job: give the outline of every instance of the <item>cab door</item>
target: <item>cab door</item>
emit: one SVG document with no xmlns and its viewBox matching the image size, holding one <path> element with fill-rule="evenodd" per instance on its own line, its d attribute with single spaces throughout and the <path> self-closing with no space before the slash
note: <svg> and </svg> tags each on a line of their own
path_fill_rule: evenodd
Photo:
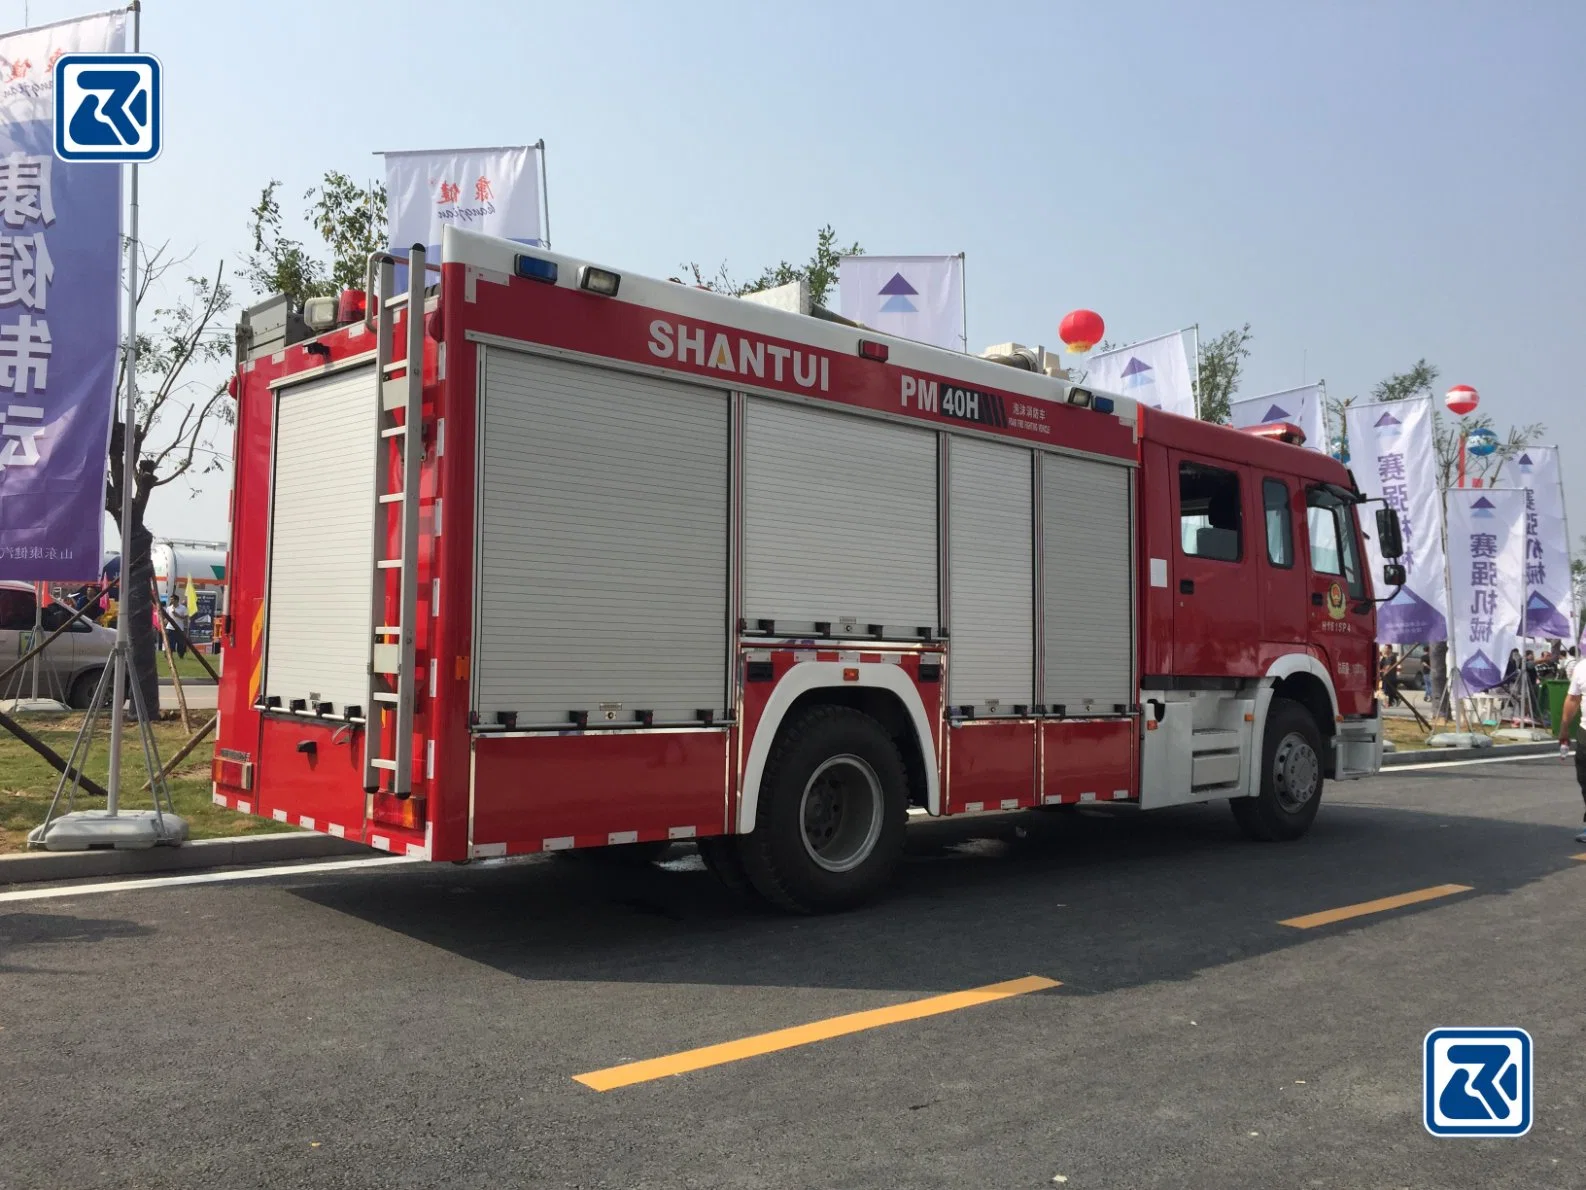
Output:
<svg viewBox="0 0 1586 1190">
<path fill-rule="evenodd" d="M 1365 714 L 1371 712 L 1375 686 L 1374 643 L 1374 607 L 1368 596 L 1359 544 L 1355 531 L 1352 505 L 1322 485 L 1311 485 L 1305 491 L 1307 548 L 1310 577 L 1310 616 L 1311 642 L 1323 651 L 1334 682 L 1341 714 Z"/>
<path fill-rule="evenodd" d="M 1176 478 L 1175 507 L 1179 530 L 1171 580 L 1174 603 L 1173 674 L 1183 677 L 1239 677 L 1255 675 L 1260 634 L 1255 558 L 1261 547 L 1261 519 L 1249 513 L 1256 503 L 1249 472 L 1221 461 L 1171 451 L 1170 457 Z"/>
<path fill-rule="evenodd" d="M 1311 585 L 1304 558 L 1300 557 L 1306 515 L 1303 489 L 1294 479 L 1262 476 L 1260 481 L 1265 541 L 1264 557 L 1260 566 L 1262 638 L 1269 654 L 1263 661 L 1293 651 L 1293 647 L 1307 641 L 1310 635 L 1310 601 Z"/>
</svg>

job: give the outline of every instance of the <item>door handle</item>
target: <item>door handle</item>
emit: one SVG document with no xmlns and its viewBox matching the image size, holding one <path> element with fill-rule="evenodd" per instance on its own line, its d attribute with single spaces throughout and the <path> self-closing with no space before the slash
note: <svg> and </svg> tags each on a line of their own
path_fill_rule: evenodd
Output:
<svg viewBox="0 0 1586 1190">
<path fill-rule="evenodd" d="M 1312 604 L 1319 607 L 1324 605 L 1324 594 L 1312 592 L 1311 599 Z"/>
<path fill-rule="evenodd" d="M 1194 581 L 1190 579 L 1181 579 L 1179 585 L 1180 594 L 1193 594 L 1195 589 Z"/>
</svg>

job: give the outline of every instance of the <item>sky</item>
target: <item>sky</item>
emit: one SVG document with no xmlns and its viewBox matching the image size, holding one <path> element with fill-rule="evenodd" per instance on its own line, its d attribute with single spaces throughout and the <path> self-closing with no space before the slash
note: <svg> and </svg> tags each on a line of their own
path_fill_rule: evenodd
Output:
<svg viewBox="0 0 1586 1190">
<path fill-rule="evenodd" d="M 193 267 L 237 266 L 247 247 L 247 210 L 273 177 L 290 205 L 328 169 L 377 177 L 376 151 L 545 141 L 552 246 L 629 272 L 669 276 L 688 260 L 745 277 L 780 259 L 805 260 L 823 223 L 875 253 L 965 253 L 970 347 L 1009 341 L 1056 346 L 1060 317 L 1078 305 L 1100 311 L 1116 344 L 1198 323 L 1205 337 L 1249 321 L 1254 337 L 1240 393 L 1248 397 L 1324 378 L 1331 396 L 1359 394 L 1424 357 L 1441 369 L 1439 386 L 1474 384 L 1499 426 L 1540 420 L 1563 450 L 1571 523 L 1586 533 L 1586 480 L 1568 465 L 1586 451 L 1577 355 L 1586 343 L 1586 80 L 1586 6 L 1572 0 L 1471 4 L 1448 0 L 1104 3 L 642 3 L 475 0 L 465 3 L 147 0 L 142 45 L 162 58 L 166 83 L 165 152 L 143 175 L 143 234 L 193 256 Z M 149 512 L 160 536 L 224 538 L 225 481 L 164 489 Z M 78 3 L 31 0 L 33 24 L 94 11 Z M 23 24 L 20 0 L 0 0 L 0 21 Z"/>
</svg>

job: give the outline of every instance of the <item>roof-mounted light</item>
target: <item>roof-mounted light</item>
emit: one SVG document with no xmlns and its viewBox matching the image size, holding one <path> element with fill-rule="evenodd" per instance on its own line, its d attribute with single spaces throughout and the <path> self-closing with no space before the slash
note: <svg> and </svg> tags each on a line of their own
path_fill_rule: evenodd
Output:
<svg viewBox="0 0 1586 1190">
<path fill-rule="evenodd" d="M 305 300 L 302 315 L 304 323 L 312 330 L 318 333 L 334 328 L 337 324 L 339 303 L 336 297 L 311 297 Z"/>
<path fill-rule="evenodd" d="M 874 341 L 860 340 L 858 344 L 858 353 L 861 357 L 886 363 L 889 357 L 889 349 L 886 344 Z"/>
<path fill-rule="evenodd" d="M 584 265 L 579 269 L 578 280 L 579 288 L 602 296 L 613 297 L 617 295 L 621 279 L 620 275 L 614 272 L 589 265 Z"/>
<path fill-rule="evenodd" d="M 518 276 L 554 285 L 558 278 L 558 265 L 554 262 L 526 255 L 517 255 L 515 267 Z"/>
<path fill-rule="evenodd" d="M 1067 404 L 1079 407 L 1091 407 L 1094 396 L 1090 390 L 1076 387 L 1070 387 L 1066 395 Z"/>
</svg>

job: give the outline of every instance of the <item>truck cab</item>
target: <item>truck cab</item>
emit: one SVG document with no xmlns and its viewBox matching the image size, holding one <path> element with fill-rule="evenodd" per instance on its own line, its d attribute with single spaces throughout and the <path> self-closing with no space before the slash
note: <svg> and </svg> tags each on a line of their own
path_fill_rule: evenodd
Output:
<svg viewBox="0 0 1586 1190">
<path fill-rule="evenodd" d="M 1247 728 L 1259 737 L 1274 697 L 1300 704 L 1315 723 L 1325 775 L 1343 778 L 1377 770 L 1381 739 L 1374 698 L 1375 613 L 1357 510 L 1362 500 L 1346 468 L 1323 454 L 1259 435 L 1233 435 L 1223 428 L 1153 410 L 1142 422 L 1142 455 L 1142 699 L 1162 709 L 1156 735 L 1188 738 L 1188 749 L 1170 749 L 1180 763 L 1166 762 L 1158 802 L 1199 799 L 1216 786 L 1249 787 L 1253 774 L 1241 771 L 1240 760 L 1261 764 L 1261 741 L 1243 739 Z"/>
</svg>

